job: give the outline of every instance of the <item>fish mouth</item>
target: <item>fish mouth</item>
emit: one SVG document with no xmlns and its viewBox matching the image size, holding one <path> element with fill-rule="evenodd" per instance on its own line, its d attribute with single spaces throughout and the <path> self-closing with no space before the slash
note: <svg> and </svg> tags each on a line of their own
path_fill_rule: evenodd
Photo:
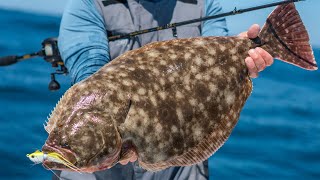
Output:
<svg viewBox="0 0 320 180">
<path fill-rule="evenodd" d="M 77 161 L 77 157 L 75 154 L 75 153 L 68 149 L 54 147 L 47 144 L 46 144 L 42 147 L 42 151 L 46 154 L 49 154 L 55 152 L 53 153 L 57 153 L 73 164 L 76 165 Z M 47 169 L 62 170 L 69 170 L 71 169 L 67 167 L 61 163 L 53 162 L 52 162 L 47 159 L 46 158 L 43 162 L 43 166 Z"/>
</svg>

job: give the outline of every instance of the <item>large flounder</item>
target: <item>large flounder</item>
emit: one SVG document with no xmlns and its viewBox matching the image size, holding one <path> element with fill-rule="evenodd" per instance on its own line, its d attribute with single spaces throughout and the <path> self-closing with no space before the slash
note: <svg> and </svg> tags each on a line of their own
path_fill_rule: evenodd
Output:
<svg viewBox="0 0 320 180">
<path fill-rule="evenodd" d="M 71 87 L 60 100 L 52 114 L 46 127 L 49 136 L 43 148 L 44 152 L 58 152 L 83 171 L 90 172 L 106 169 L 111 167 L 120 160 L 128 159 L 137 153 L 139 163 L 143 168 L 153 171 L 164 169 L 171 166 L 185 166 L 197 163 L 206 159 L 216 151 L 227 139 L 238 120 L 242 108 L 252 89 L 252 84 L 244 60 L 249 49 L 260 45 L 275 57 L 309 70 L 317 69 L 307 33 L 293 4 L 280 6 L 270 15 L 259 36 L 262 42 L 257 44 L 247 38 L 233 37 L 200 37 L 151 43 L 141 48 L 128 52 L 109 63 L 96 73 L 85 80 Z M 45 166 L 54 169 L 67 169 L 62 165 L 45 161 Z"/>
</svg>

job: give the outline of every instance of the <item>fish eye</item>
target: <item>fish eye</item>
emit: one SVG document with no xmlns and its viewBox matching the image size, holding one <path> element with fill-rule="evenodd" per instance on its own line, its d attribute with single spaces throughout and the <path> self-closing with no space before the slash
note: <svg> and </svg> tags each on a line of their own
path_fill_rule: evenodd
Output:
<svg viewBox="0 0 320 180">
<path fill-rule="evenodd" d="M 68 143 L 62 143 L 61 146 L 63 148 L 70 149 L 70 147 Z"/>
<path fill-rule="evenodd" d="M 35 156 L 33 155 L 31 155 L 31 158 L 35 158 Z"/>
</svg>

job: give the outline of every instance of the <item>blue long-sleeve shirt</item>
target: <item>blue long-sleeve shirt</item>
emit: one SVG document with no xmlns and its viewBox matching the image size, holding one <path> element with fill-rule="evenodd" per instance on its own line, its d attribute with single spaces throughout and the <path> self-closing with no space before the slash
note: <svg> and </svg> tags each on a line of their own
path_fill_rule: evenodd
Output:
<svg viewBox="0 0 320 180">
<path fill-rule="evenodd" d="M 95 72 L 111 60 L 109 54 L 108 40 L 103 18 L 96 6 L 94 0 L 70 0 L 64 12 L 61 24 L 58 42 L 59 42 L 59 49 L 66 66 L 69 70 L 73 83 L 79 82 L 80 80 L 84 79 Z M 209 20 L 204 22 L 201 34 L 203 36 L 226 36 L 228 31 L 227 32 L 226 22 L 224 18 Z M 205 0 L 205 8 L 206 16 L 210 16 L 221 13 L 222 9 L 217 0 Z"/>
</svg>

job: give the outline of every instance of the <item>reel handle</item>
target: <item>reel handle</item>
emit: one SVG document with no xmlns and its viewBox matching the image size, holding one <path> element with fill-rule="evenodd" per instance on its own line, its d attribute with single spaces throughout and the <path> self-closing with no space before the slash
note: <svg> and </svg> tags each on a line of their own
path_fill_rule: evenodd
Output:
<svg viewBox="0 0 320 180">
<path fill-rule="evenodd" d="M 55 77 L 55 73 L 51 73 L 51 81 L 48 86 L 48 89 L 51 91 L 56 91 L 60 89 L 60 84 L 56 81 Z"/>
<path fill-rule="evenodd" d="M 18 62 L 18 58 L 19 60 L 18 56 L 8 56 L 4 57 L 0 57 L 0 66 L 7 66 Z"/>
</svg>

